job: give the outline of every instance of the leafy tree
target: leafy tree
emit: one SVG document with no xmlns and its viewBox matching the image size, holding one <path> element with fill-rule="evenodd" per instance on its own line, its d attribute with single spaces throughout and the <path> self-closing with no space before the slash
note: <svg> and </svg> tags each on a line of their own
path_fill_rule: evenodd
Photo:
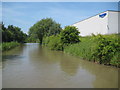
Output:
<svg viewBox="0 0 120 90">
<path fill-rule="evenodd" d="M 10 25 L 6 28 L 2 22 L 2 40 L 3 42 L 7 42 L 16 41 L 22 43 L 20 42 L 24 42 L 27 36 L 26 34 L 21 31 L 21 28 L 11 25 Z"/>
<path fill-rule="evenodd" d="M 41 44 L 42 44 L 43 40 L 43 37 L 54 35 L 55 35 L 59 34 L 62 29 L 61 30 L 60 24 L 56 23 L 53 19 L 49 18 L 45 18 L 47 19 L 43 19 L 39 21 L 30 28 L 29 32 L 29 36 L 33 36 L 37 39 L 38 37 Z"/>
<path fill-rule="evenodd" d="M 3 42 L 7 41 L 7 30 L 3 23 L 2 24 L 2 40 Z"/>
<path fill-rule="evenodd" d="M 79 37 L 79 33 L 80 33 L 76 27 L 72 26 L 66 26 L 65 28 L 61 33 L 61 40 L 63 44 L 71 44 L 75 43 L 80 42 Z"/>
</svg>

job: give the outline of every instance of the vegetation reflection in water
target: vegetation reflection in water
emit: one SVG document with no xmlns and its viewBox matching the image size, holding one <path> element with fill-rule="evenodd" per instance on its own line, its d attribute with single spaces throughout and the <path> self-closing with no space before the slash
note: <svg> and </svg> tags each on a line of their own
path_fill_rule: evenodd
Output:
<svg viewBox="0 0 120 90">
<path fill-rule="evenodd" d="M 85 88 L 89 87 L 89 88 L 93 87 L 98 88 L 100 87 L 105 88 L 107 87 L 112 88 L 118 87 L 118 70 L 119 69 L 110 67 L 99 65 L 100 64 L 95 64 L 91 62 L 85 61 L 63 53 L 64 52 L 51 51 L 44 47 L 42 47 L 38 44 L 28 44 L 21 46 L 17 47 L 14 49 L 3 53 L 3 78 L 3 87 L 6 88 L 47 88 L 45 87 L 52 88 L 61 88 L 59 87 L 68 88 Z M 10 57 L 12 58 L 7 58 Z"/>
</svg>

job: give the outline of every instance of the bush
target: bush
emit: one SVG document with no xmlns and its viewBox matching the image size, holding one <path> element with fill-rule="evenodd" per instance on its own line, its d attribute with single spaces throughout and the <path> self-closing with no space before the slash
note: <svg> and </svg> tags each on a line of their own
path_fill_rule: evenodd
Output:
<svg viewBox="0 0 120 90">
<path fill-rule="evenodd" d="M 63 46 L 61 42 L 60 37 L 59 35 L 55 36 L 54 35 L 49 37 L 44 38 L 43 43 L 43 45 L 47 46 L 52 50 L 63 50 Z"/>
<path fill-rule="evenodd" d="M 79 33 L 76 27 L 72 26 L 68 26 L 66 27 L 65 28 L 60 34 L 55 36 L 55 35 L 47 37 L 46 36 L 43 40 L 43 45 L 47 46 L 52 50 L 62 50 L 63 51 L 65 47 L 71 44 L 76 43 L 80 41 L 79 39 L 79 35 L 78 37 Z"/>
<path fill-rule="evenodd" d="M 120 54 L 119 56 L 120 52 L 120 51 L 118 52 L 116 52 L 116 53 L 112 58 L 110 62 L 110 64 L 115 66 L 120 67 Z"/>
<path fill-rule="evenodd" d="M 62 31 L 60 35 L 61 35 L 61 42 L 64 44 L 71 44 L 75 43 L 80 42 L 79 37 L 79 33 L 80 33 L 76 27 L 72 26 L 66 26 L 64 30 Z"/>
<path fill-rule="evenodd" d="M 113 65 L 119 67 L 120 67 L 120 46 L 119 42 L 120 43 L 119 39 L 120 37 L 118 35 L 112 34 L 114 35 L 101 35 L 93 36 L 81 37 L 80 40 L 82 41 L 76 44 L 72 44 L 64 48 L 64 52 L 72 55 L 77 56 L 90 61 L 99 62 L 101 64 Z"/>
<path fill-rule="evenodd" d="M 93 57 L 97 60 L 98 60 L 101 65 L 102 63 L 105 64 L 110 64 L 111 60 L 115 54 L 119 51 L 120 51 L 120 45 L 118 44 L 118 40 L 117 39 L 115 40 L 110 39 L 112 40 L 110 40 L 107 38 L 104 37 L 106 36 L 98 35 L 96 40 L 97 42 L 98 40 L 97 45 L 95 52 L 93 53 Z"/>
</svg>

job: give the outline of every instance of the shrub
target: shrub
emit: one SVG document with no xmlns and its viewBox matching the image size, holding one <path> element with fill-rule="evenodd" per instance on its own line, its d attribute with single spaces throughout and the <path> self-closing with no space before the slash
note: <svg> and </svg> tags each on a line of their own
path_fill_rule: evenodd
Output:
<svg viewBox="0 0 120 90">
<path fill-rule="evenodd" d="M 43 45 L 47 46 L 52 50 L 64 50 L 65 47 L 71 44 L 76 43 L 80 41 L 79 39 L 79 35 L 78 37 L 79 33 L 76 27 L 72 26 L 69 26 L 65 27 L 65 28 L 60 34 L 55 36 L 55 35 L 47 37 L 44 37 L 43 41 Z"/>
<path fill-rule="evenodd" d="M 112 35 L 98 35 L 82 37 L 79 39 L 82 41 L 76 44 L 72 44 L 64 48 L 64 52 L 72 55 L 77 56 L 83 59 L 89 60 L 90 61 L 99 62 L 100 64 L 104 64 L 113 65 L 119 67 L 120 67 L 120 44 L 119 44 L 120 42 L 118 38 L 120 38 L 120 37 L 117 37 L 119 36 L 114 34 Z"/>
<path fill-rule="evenodd" d="M 63 50 L 63 46 L 61 42 L 60 37 L 59 35 L 55 36 L 53 36 L 55 35 L 44 38 L 43 44 L 46 46 L 47 46 L 52 50 Z"/>
<path fill-rule="evenodd" d="M 118 40 L 117 39 L 115 40 L 111 40 L 113 39 L 109 40 L 109 39 L 104 37 L 105 36 L 99 35 L 95 38 L 98 38 L 96 40 L 97 42 L 98 40 L 97 45 L 95 52 L 93 54 L 94 59 L 98 60 L 101 65 L 102 63 L 105 64 L 110 64 L 111 60 L 115 54 L 119 51 L 120 51 L 120 45 L 118 44 Z"/>
<path fill-rule="evenodd" d="M 79 37 L 79 33 L 80 33 L 76 27 L 72 26 L 66 26 L 64 30 L 62 31 L 60 35 L 61 35 L 61 42 L 64 44 L 71 44 L 75 43 L 80 42 Z"/>
<path fill-rule="evenodd" d="M 120 67 L 120 54 L 119 56 L 120 51 L 118 52 L 116 52 L 116 53 L 112 58 L 110 62 L 110 64 L 115 66 Z"/>
</svg>

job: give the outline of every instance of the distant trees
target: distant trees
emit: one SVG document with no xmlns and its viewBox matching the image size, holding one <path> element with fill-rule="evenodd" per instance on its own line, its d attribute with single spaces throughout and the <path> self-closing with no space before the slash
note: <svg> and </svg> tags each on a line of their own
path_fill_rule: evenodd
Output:
<svg viewBox="0 0 120 90">
<path fill-rule="evenodd" d="M 43 19 L 34 24 L 29 30 L 29 36 L 32 36 L 37 39 L 37 37 L 42 45 L 43 39 L 43 37 L 55 35 L 59 34 L 62 29 L 60 25 L 61 24 L 56 23 L 53 19 L 49 18 L 45 18 L 47 19 Z"/>
<path fill-rule="evenodd" d="M 7 42 L 16 41 L 21 43 L 26 41 L 25 40 L 27 37 L 27 35 L 21 31 L 21 28 L 11 25 L 10 25 L 6 28 L 2 22 L 2 40 L 3 42 Z"/>
</svg>

